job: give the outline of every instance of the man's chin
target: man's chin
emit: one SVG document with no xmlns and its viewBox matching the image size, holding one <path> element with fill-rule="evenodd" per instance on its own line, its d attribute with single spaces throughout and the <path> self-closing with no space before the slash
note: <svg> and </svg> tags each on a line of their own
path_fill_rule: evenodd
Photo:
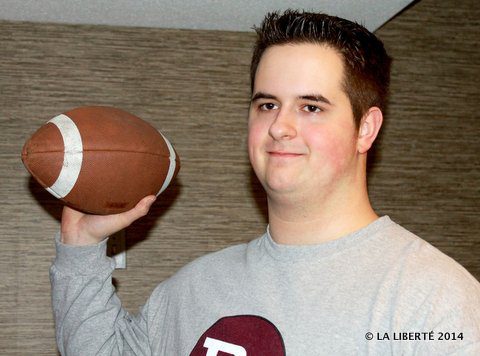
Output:
<svg viewBox="0 0 480 356">
<path fill-rule="evenodd" d="M 298 185 L 295 182 L 282 180 L 278 181 L 273 181 L 271 180 L 266 182 L 264 186 L 268 194 L 283 195 L 285 196 L 289 195 L 294 194 L 297 189 Z"/>
</svg>

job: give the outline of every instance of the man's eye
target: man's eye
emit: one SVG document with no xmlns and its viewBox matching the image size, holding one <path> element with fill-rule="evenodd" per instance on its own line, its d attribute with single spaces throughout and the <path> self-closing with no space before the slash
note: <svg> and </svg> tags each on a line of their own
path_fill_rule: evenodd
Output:
<svg viewBox="0 0 480 356">
<path fill-rule="evenodd" d="M 314 105 L 305 105 L 302 110 L 311 113 L 317 113 L 322 111 L 322 109 Z"/>
<path fill-rule="evenodd" d="M 276 109 L 278 107 L 275 104 L 271 103 L 264 103 L 259 106 L 259 109 L 263 111 L 267 111 Z"/>
</svg>

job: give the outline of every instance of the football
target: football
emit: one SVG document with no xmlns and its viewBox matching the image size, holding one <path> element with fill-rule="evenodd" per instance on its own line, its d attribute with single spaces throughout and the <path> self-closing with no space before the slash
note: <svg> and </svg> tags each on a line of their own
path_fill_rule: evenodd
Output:
<svg viewBox="0 0 480 356">
<path fill-rule="evenodd" d="M 123 212 L 132 208 L 146 195 L 158 195 L 166 189 L 178 173 L 180 166 L 179 157 L 172 145 L 160 132 L 147 122 L 127 112 L 117 108 L 100 106 L 86 106 L 74 109 L 54 117 L 36 131 L 26 142 L 22 151 L 22 161 L 29 172 L 46 190 L 72 208 L 88 213 L 105 215 Z"/>
</svg>

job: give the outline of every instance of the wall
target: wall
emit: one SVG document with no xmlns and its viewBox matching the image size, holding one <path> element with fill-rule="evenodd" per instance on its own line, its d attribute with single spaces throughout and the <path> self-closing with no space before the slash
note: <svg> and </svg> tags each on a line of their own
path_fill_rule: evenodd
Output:
<svg viewBox="0 0 480 356">
<path fill-rule="evenodd" d="M 116 271 L 114 275 L 119 294 L 128 310 L 136 311 L 157 284 L 187 262 L 210 251 L 249 240 L 261 234 L 266 226 L 264 196 L 250 169 L 246 153 L 246 124 L 249 91 L 248 68 L 253 35 L 248 33 L 192 31 L 0 22 L 0 171 L 2 211 L 0 249 L 0 350 L 2 354 L 24 354 L 51 355 L 56 351 L 51 311 L 48 270 L 54 255 L 53 236 L 58 229 L 62 206 L 29 177 L 20 160 L 21 147 L 30 134 L 51 117 L 73 107 L 98 104 L 120 107 L 149 121 L 171 139 L 182 160 L 182 169 L 176 182 L 157 202 L 149 215 L 128 229 L 127 270 Z M 387 214 L 462 263 L 472 273 L 480 279 L 479 213 L 479 137 L 480 132 L 478 94 L 479 55 L 478 42 L 480 12 L 472 1 L 457 2 L 424 0 L 411 7 L 378 31 L 394 58 L 391 108 L 370 169 L 370 187 L 373 204 L 381 214 Z"/>
<path fill-rule="evenodd" d="M 479 144 L 480 130 L 479 99 L 480 52 L 478 44 L 480 36 L 480 11 L 475 1 L 420 1 L 387 24 L 377 32 L 394 58 L 390 112 L 383 133 L 376 150 L 376 165 L 372 168 L 370 183 L 373 203 L 378 210 L 389 214 L 399 222 L 462 263 L 476 278 L 480 278 L 480 240 L 477 235 L 480 230 L 480 171 Z"/>
</svg>

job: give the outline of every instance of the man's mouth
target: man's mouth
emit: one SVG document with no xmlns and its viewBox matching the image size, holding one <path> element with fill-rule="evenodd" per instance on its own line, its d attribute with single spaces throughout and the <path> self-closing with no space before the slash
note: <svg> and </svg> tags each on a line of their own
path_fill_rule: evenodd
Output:
<svg viewBox="0 0 480 356">
<path fill-rule="evenodd" d="M 268 151 L 268 154 L 273 157 L 286 158 L 292 158 L 301 156 L 304 154 L 291 152 L 277 151 Z"/>
</svg>

